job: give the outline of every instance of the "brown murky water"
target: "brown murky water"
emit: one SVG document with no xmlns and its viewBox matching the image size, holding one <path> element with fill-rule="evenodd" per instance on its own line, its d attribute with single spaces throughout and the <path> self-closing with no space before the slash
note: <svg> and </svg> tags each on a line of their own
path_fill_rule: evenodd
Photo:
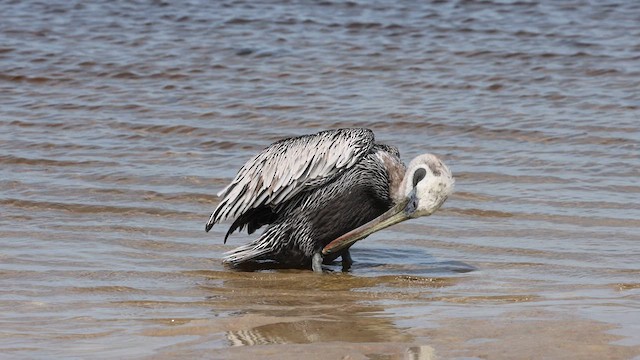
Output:
<svg viewBox="0 0 640 360">
<path fill-rule="evenodd" d="M 159 1 L 116 2 L 18 1 L 0 3 L 0 350 L 2 357 L 35 358 L 324 358 L 380 359 L 489 358 L 547 358 L 622 359 L 640 356 L 640 4 L 632 1 L 444 1 L 422 2 L 372 1 L 197 1 L 178 3 Z M 380 141 L 397 145 L 406 160 L 426 151 L 442 156 L 457 176 L 456 192 L 436 215 L 408 222 L 371 236 L 353 249 L 354 265 L 350 273 L 335 271 L 322 275 L 296 270 L 233 272 L 220 265 L 221 253 L 249 240 L 246 235 L 235 235 L 223 246 L 224 225 L 206 234 L 203 227 L 217 200 L 215 195 L 250 156 L 278 138 L 335 127 L 372 127 Z"/>
</svg>

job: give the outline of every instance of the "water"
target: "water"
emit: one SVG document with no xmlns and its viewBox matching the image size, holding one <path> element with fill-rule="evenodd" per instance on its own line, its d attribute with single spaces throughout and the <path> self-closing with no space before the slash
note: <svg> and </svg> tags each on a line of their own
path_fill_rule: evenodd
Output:
<svg viewBox="0 0 640 360">
<path fill-rule="evenodd" d="M 217 2 L 14 1 L 0 4 L 0 242 L 0 348 L 4 358 L 90 357 L 341 358 L 631 358 L 640 356 L 640 24 L 640 6 L 636 2 L 575 0 L 570 2 L 482 1 L 397 2 L 393 1 L 256 2 L 233 0 Z M 456 192 L 438 213 L 384 230 L 357 244 L 352 252 L 355 263 L 350 273 L 331 272 L 322 276 L 299 270 L 233 272 L 220 265 L 221 253 L 250 240 L 248 235 L 235 235 L 223 246 L 224 225 L 206 234 L 203 227 L 218 200 L 215 195 L 248 158 L 278 138 L 340 127 L 373 128 L 379 141 L 398 146 L 405 161 L 425 151 L 440 155 L 456 175 Z"/>
</svg>

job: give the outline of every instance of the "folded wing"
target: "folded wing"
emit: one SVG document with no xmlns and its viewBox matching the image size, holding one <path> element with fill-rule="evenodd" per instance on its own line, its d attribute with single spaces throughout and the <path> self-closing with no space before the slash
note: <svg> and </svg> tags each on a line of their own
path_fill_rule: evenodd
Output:
<svg viewBox="0 0 640 360">
<path fill-rule="evenodd" d="M 215 224 L 228 219 L 235 219 L 252 210 L 260 207 L 267 206 L 273 209 L 291 199 L 300 192 L 319 187 L 331 181 L 342 172 L 358 163 L 374 146 L 374 133 L 367 129 L 339 129 L 324 131 L 314 134 L 280 140 L 259 153 L 244 164 L 232 182 L 217 195 L 222 199 L 206 223 L 206 232 Z"/>
</svg>

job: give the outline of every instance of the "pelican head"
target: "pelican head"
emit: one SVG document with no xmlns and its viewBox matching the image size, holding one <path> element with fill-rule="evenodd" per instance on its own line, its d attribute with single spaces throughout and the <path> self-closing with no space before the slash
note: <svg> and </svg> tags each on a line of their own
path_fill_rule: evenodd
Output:
<svg viewBox="0 0 640 360">
<path fill-rule="evenodd" d="M 396 195 L 394 201 L 398 204 L 403 203 L 403 200 L 409 200 L 404 208 L 407 218 L 414 218 L 433 214 L 445 201 L 452 192 L 454 185 L 454 180 L 448 167 L 438 158 L 431 154 L 423 154 L 413 159 L 410 163 L 400 187 L 401 196 Z"/>
<path fill-rule="evenodd" d="M 357 241 L 377 231 L 406 220 L 423 216 L 428 216 L 438 210 L 452 192 L 455 182 L 450 170 L 440 159 L 431 154 L 423 154 L 413 159 L 410 163 L 400 185 L 392 196 L 395 204 L 392 208 L 378 217 L 363 225 L 339 237 L 324 247 L 322 254 L 327 255 L 335 253 L 350 246 Z"/>
</svg>

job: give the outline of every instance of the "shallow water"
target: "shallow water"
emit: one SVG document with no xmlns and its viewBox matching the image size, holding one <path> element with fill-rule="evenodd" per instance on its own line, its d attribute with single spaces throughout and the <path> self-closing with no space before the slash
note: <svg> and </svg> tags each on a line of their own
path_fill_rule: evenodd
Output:
<svg viewBox="0 0 640 360">
<path fill-rule="evenodd" d="M 640 356 L 640 85 L 640 4 L 621 1 L 436 1 L 417 4 L 391 1 L 255 2 L 233 0 L 221 2 L 56 2 L 18 1 L 1 4 L 0 41 L 0 349 L 4 358 L 88 357 L 339 358 L 631 358 Z M 223 246 L 224 225 L 204 233 L 204 225 L 218 200 L 215 195 L 250 156 L 279 138 L 341 127 L 373 128 L 379 141 L 397 145 L 406 161 L 424 151 L 441 155 L 456 176 L 456 192 L 436 215 L 404 223 L 371 236 L 353 247 L 354 267 L 343 274 L 335 264 L 322 276 L 299 270 L 233 272 L 220 265 L 222 253 L 251 239 L 246 235 L 235 235 Z"/>
</svg>

